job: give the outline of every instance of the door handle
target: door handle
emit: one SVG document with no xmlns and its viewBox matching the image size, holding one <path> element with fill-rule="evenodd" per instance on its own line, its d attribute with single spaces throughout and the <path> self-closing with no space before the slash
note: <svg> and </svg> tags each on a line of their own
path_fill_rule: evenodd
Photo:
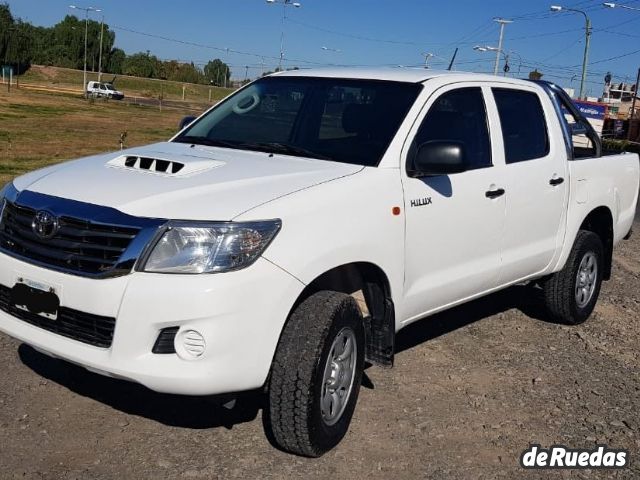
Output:
<svg viewBox="0 0 640 480">
<path fill-rule="evenodd" d="M 485 193 L 485 196 L 490 199 L 498 198 L 499 197 L 505 194 L 505 190 L 502 188 L 498 188 L 500 189 L 490 190 Z"/>
<path fill-rule="evenodd" d="M 549 180 L 549 184 L 553 186 L 556 186 L 561 184 L 564 182 L 564 178 L 562 177 L 556 177 L 558 178 L 553 178 Z"/>
</svg>

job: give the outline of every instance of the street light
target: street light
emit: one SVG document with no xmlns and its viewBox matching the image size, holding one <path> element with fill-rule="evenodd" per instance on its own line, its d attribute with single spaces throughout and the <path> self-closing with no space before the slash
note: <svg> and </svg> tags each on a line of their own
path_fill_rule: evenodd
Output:
<svg viewBox="0 0 640 480">
<path fill-rule="evenodd" d="M 282 65 L 284 54 L 284 34 L 286 15 L 286 11 L 287 7 L 301 8 L 301 3 L 290 0 L 266 0 L 266 3 L 271 4 L 281 4 L 283 8 L 282 13 L 281 39 L 280 44 L 280 53 L 278 70 L 282 70 Z"/>
<path fill-rule="evenodd" d="M 640 11 L 640 8 L 630 6 L 622 4 L 612 3 L 605 3 L 601 4 L 605 7 L 610 8 L 620 8 L 637 11 Z"/>
<path fill-rule="evenodd" d="M 582 14 L 585 19 L 585 45 L 582 69 L 582 73 L 579 97 L 583 99 L 586 80 L 588 59 L 591 31 L 591 22 L 585 11 L 561 6 L 554 5 L 549 8 L 553 12 L 560 12 L 564 11 Z"/>
<path fill-rule="evenodd" d="M 490 46 L 483 46 L 477 45 L 473 47 L 473 49 L 480 52 L 497 52 L 500 54 L 502 54 L 505 61 L 505 66 L 503 70 L 505 75 L 505 77 L 509 69 L 509 60 L 512 55 L 517 56 L 519 61 L 518 68 L 518 75 L 520 75 L 522 63 L 522 59 L 521 55 L 514 51 L 505 51 L 496 47 Z"/>
<path fill-rule="evenodd" d="M 89 12 L 101 12 L 102 10 L 92 7 L 81 7 L 74 5 L 69 5 L 69 8 L 81 10 L 85 12 L 85 28 L 84 51 L 84 59 L 83 82 L 83 92 L 86 99 L 87 97 L 87 47 L 88 25 L 88 20 Z"/>
<path fill-rule="evenodd" d="M 104 19 L 104 14 L 103 12 L 101 19 L 100 40 L 100 44 L 98 72 L 98 82 L 101 82 L 102 72 L 102 61 L 103 45 L 103 41 Z"/>
<path fill-rule="evenodd" d="M 429 67 L 428 63 L 431 58 L 435 56 L 436 55 L 430 52 L 426 52 L 421 54 L 425 59 L 425 63 L 424 68 L 426 69 L 430 68 Z"/>
</svg>

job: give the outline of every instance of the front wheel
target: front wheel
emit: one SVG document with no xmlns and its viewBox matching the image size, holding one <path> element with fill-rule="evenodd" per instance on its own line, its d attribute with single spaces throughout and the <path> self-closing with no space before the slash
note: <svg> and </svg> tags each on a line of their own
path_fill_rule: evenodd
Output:
<svg viewBox="0 0 640 480">
<path fill-rule="evenodd" d="M 268 386 L 267 424 L 277 445 L 288 452 L 310 457 L 318 457 L 338 444 L 347 432 L 356 404 L 362 377 L 364 361 L 364 330 L 361 312 L 355 300 L 346 294 L 330 291 L 321 291 L 304 300 L 293 312 L 282 333 L 274 360 Z"/>
<path fill-rule="evenodd" d="M 561 323 L 570 324 L 580 324 L 587 320 L 593 311 L 597 302 L 602 282 L 604 266 L 604 251 L 602 242 L 599 236 L 592 232 L 580 230 L 577 235 L 571 252 L 564 268 L 551 276 L 543 282 L 545 304 L 551 319 Z"/>
</svg>

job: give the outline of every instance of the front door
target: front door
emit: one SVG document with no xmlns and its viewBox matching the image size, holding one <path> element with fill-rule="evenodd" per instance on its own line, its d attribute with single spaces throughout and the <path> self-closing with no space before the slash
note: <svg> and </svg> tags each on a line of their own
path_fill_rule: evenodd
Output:
<svg viewBox="0 0 640 480">
<path fill-rule="evenodd" d="M 500 270 L 500 244 L 505 222 L 504 165 L 494 162 L 495 153 L 490 132 L 490 114 L 486 106 L 485 97 L 488 92 L 487 88 L 473 83 L 446 87 L 438 91 L 428 100 L 422 119 L 411 133 L 414 138 L 406 154 L 406 161 L 410 162 L 420 144 L 434 140 L 456 142 L 462 145 L 468 170 L 462 173 L 420 178 L 412 178 L 404 174 L 403 183 L 405 198 L 406 226 L 405 308 L 400 317 L 406 322 L 417 319 L 426 314 L 494 288 L 497 284 Z"/>
</svg>

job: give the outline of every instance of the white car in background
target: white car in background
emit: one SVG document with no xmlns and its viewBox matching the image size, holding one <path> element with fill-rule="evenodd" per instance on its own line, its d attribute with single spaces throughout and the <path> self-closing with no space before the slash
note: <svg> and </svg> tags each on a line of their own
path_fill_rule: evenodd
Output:
<svg viewBox="0 0 640 480">
<path fill-rule="evenodd" d="M 121 100 L 124 98 L 124 93 L 115 89 L 112 83 L 104 82 L 91 81 L 87 83 L 87 93 L 89 96 Z"/>
</svg>

